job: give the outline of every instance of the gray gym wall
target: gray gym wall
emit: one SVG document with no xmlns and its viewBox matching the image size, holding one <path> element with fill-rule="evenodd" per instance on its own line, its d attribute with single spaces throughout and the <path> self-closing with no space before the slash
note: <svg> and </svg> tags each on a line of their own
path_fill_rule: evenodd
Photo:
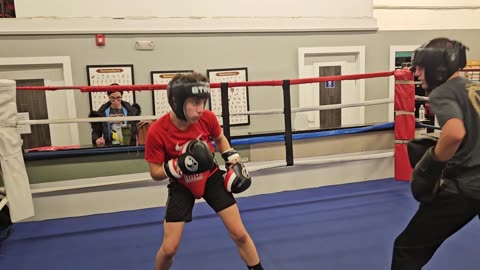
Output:
<svg viewBox="0 0 480 270">
<path fill-rule="evenodd" d="M 458 39 L 470 47 L 469 58 L 474 59 L 480 58 L 480 51 L 476 45 L 480 42 L 480 30 L 438 30 L 432 31 L 336 32 L 302 33 L 189 34 L 172 34 L 132 35 L 106 34 L 106 47 L 96 47 L 93 35 L 60 35 L 0 36 L 0 57 L 71 56 L 73 79 L 74 85 L 87 85 L 86 65 L 119 64 L 134 64 L 135 76 L 135 84 L 150 84 L 150 71 L 193 69 L 202 72 L 213 68 L 248 67 L 248 80 L 277 80 L 298 78 L 298 65 L 297 52 L 300 47 L 366 46 L 366 72 L 389 71 L 389 53 L 391 45 L 412 45 L 421 44 L 432 38 L 442 36 Z M 275 109 L 282 108 L 283 103 L 281 87 L 250 87 L 249 92 L 250 110 Z M 282 115 L 251 116 L 251 124 L 247 126 L 233 127 L 232 135 L 281 131 L 284 127 Z M 365 96 L 367 100 L 388 98 L 388 78 L 366 80 Z M 387 105 L 366 107 L 365 123 L 385 122 L 388 120 Z M 152 95 L 150 91 L 136 93 L 137 102 L 143 107 L 143 115 L 152 115 Z M 86 117 L 89 112 L 89 95 L 76 92 L 77 117 Z M 138 40 L 152 40 L 155 44 L 155 51 L 136 51 L 133 44 Z M 90 144 L 90 124 L 79 124 L 81 144 Z M 292 107 L 298 107 L 297 86 L 292 86 Z"/>
</svg>

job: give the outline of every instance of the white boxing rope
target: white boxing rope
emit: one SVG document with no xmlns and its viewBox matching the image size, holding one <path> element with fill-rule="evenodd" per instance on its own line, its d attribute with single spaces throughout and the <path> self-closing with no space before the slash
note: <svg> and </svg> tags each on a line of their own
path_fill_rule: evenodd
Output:
<svg viewBox="0 0 480 270">
<path fill-rule="evenodd" d="M 404 111 L 402 111 L 398 110 L 400 111 L 395 111 L 395 115 L 397 116 L 402 115 L 414 115 L 414 112 Z"/>
<path fill-rule="evenodd" d="M 34 211 L 32 195 L 30 188 L 29 181 L 23 158 L 22 148 L 22 141 L 18 130 L 16 126 L 17 116 L 16 91 L 16 85 L 15 81 L 2 79 L 0 82 L 0 123 L 3 123 L 0 127 L 0 166 L 3 178 L 5 188 L 5 192 L 7 200 L 1 200 L 5 203 L 8 203 L 12 222 L 17 222 L 34 216 Z"/>
<path fill-rule="evenodd" d="M 364 160 L 380 159 L 394 157 L 394 151 L 389 151 L 391 152 L 378 153 L 361 155 L 351 156 L 338 157 L 322 158 L 321 156 L 316 158 L 295 160 L 294 166 L 301 165 L 318 165 L 331 164 L 343 162 L 363 161 Z M 288 164 L 284 161 L 279 161 L 263 165 L 257 165 L 249 166 L 249 163 L 245 164 L 246 168 L 251 172 L 275 168 L 284 167 Z"/>
<path fill-rule="evenodd" d="M 325 105 L 313 107 L 308 107 L 298 108 L 292 109 L 292 112 L 303 112 L 307 111 L 320 110 L 320 111 L 325 110 L 335 109 L 342 108 L 346 108 L 362 106 L 369 106 L 383 104 L 389 104 L 394 102 L 394 101 L 393 97 L 392 99 L 384 99 L 368 101 L 344 104 L 337 104 Z"/>
<path fill-rule="evenodd" d="M 70 190 L 101 187 L 110 186 L 141 182 L 152 181 L 152 177 L 140 177 L 132 179 L 128 179 L 114 180 L 106 182 L 99 182 L 67 186 L 52 187 L 35 189 L 31 190 L 33 194 L 37 194 L 55 192 Z M 318 157 L 306 160 L 296 160 L 294 165 L 314 165 L 331 164 L 343 162 L 350 162 L 386 158 L 393 157 L 393 152 L 386 152 L 384 153 L 377 153 L 353 156 L 337 157 L 326 158 Z M 285 161 L 274 161 L 267 164 L 254 165 L 256 163 L 245 163 L 246 168 L 251 172 L 255 172 L 270 169 L 285 167 L 288 165 Z M 145 175 L 149 175 L 147 172 Z"/>
<path fill-rule="evenodd" d="M 428 101 L 429 99 L 428 97 L 415 95 L 415 100 L 418 101 Z"/>
<path fill-rule="evenodd" d="M 136 121 L 153 120 L 158 119 L 159 116 L 126 116 L 122 117 L 97 117 L 85 118 L 63 119 L 51 119 L 29 120 L 19 120 L 17 124 L 20 125 L 29 125 L 52 124 L 82 123 L 100 122 L 123 121 Z M 335 109 L 342 108 L 346 108 L 362 106 L 367 106 L 393 103 L 394 99 L 379 99 L 381 100 L 376 100 L 344 104 L 335 104 L 318 106 L 312 107 L 292 108 L 292 112 L 297 112 L 318 111 Z M 283 109 L 274 109 L 270 110 L 249 111 L 237 113 L 229 113 L 233 116 L 238 115 L 257 115 L 280 114 L 284 113 Z"/>
<path fill-rule="evenodd" d="M 391 152 L 381 153 L 369 154 L 357 156 L 353 156 L 339 157 L 326 159 L 318 161 L 312 160 L 300 160 L 295 162 L 296 165 L 315 165 L 330 164 L 342 162 L 360 161 L 365 160 L 380 159 L 385 158 L 394 157 L 394 153 L 393 151 Z"/>
<path fill-rule="evenodd" d="M 38 194 L 45 193 L 62 191 L 80 189 L 90 188 L 97 187 L 101 187 L 117 185 L 133 183 L 138 182 L 152 181 L 152 177 L 146 177 L 142 178 L 134 179 L 121 180 L 117 180 L 106 182 L 83 184 L 68 186 L 55 187 L 43 188 L 34 189 L 32 190 L 32 194 Z"/>
<path fill-rule="evenodd" d="M 55 124 L 80 123 L 102 122 L 121 121 L 134 121 L 155 120 L 160 116 L 151 115 L 153 116 L 136 116 L 114 117 L 96 117 L 86 118 L 64 119 L 19 120 L 16 124 L 20 125 Z M 31 193 L 37 194 L 70 190 L 110 186 L 126 184 L 138 182 L 151 181 L 152 179 L 146 173 L 146 176 L 133 179 L 119 179 L 106 182 L 100 182 L 67 186 L 52 187 L 36 189 L 32 189 Z M 307 160 L 301 160 L 295 161 L 295 165 L 317 165 L 366 160 L 393 157 L 393 151 L 388 153 L 370 154 L 358 156 L 354 156 L 330 158 L 315 158 Z M 335 104 L 310 107 L 292 108 L 291 112 L 299 112 L 318 111 L 342 108 L 346 108 L 362 106 L 367 106 L 393 103 L 394 99 L 382 99 L 376 100 L 343 104 Z M 256 165 L 252 163 L 245 163 L 246 167 L 252 172 L 275 168 L 286 167 L 287 163 L 283 161 L 265 163 Z M 283 109 L 251 111 L 237 113 L 230 113 L 230 115 L 256 115 L 281 114 L 285 113 Z"/>
<path fill-rule="evenodd" d="M 5 197 L 1 199 L 0 202 L 0 210 L 6 205 L 8 201 L 7 197 Z"/>
<path fill-rule="evenodd" d="M 107 122 L 120 121 L 120 122 L 127 121 L 135 121 L 154 120 L 159 118 L 159 116 L 151 115 L 153 116 L 135 116 L 113 117 L 101 117 L 81 118 L 59 119 L 51 119 L 29 120 L 20 120 L 16 123 L 19 125 L 31 125 L 52 124 L 56 124 L 79 123 L 103 122 Z"/>
<path fill-rule="evenodd" d="M 291 111 L 294 112 L 299 112 L 318 111 L 335 109 L 342 108 L 346 108 L 362 106 L 367 106 L 383 104 L 389 104 L 394 102 L 394 99 L 382 99 L 378 100 L 375 100 L 363 102 L 350 103 L 344 104 L 335 104 L 325 105 L 310 107 L 292 108 Z M 240 115 L 256 115 L 279 114 L 283 114 L 285 110 L 281 109 L 274 109 L 270 110 L 249 111 L 236 113 L 228 113 L 233 116 Z"/>
</svg>

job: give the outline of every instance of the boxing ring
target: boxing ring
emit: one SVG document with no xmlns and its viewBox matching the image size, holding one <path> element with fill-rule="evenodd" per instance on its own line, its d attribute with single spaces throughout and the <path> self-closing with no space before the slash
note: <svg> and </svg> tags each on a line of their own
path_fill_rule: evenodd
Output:
<svg viewBox="0 0 480 270">
<path fill-rule="evenodd" d="M 410 72 L 397 71 L 381 73 L 323 77 L 283 81 L 251 82 L 211 85 L 223 89 L 235 86 L 282 86 L 285 104 L 283 109 L 248 112 L 252 114 L 285 114 L 285 136 L 267 136 L 248 139 L 231 139 L 232 146 L 278 142 L 285 144 L 285 160 L 251 163 L 246 163 L 254 180 L 253 187 L 237 197 L 244 222 L 256 244 L 265 269 L 388 269 L 393 241 L 418 206 L 410 194 L 408 179 L 411 172 L 406 154 L 406 142 L 415 136 L 415 126 L 428 127 L 415 121 L 413 78 Z M 132 210 L 124 206 L 148 192 L 153 193 L 163 202 L 166 197 L 166 184 L 153 182 L 146 173 L 113 180 L 106 179 L 92 179 L 86 182 L 39 188 L 23 185 L 18 197 L 10 196 L 8 184 L 3 192 L 7 197 L 0 202 L 14 206 L 15 199 L 24 204 L 16 210 L 23 219 L 33 214 L 33 197 L 62 192 L 73 193 L 77 190 L 112 190 L 133 188 L 138 192 L 128 197 L 116 198 L 114 203 L 119 203 L 119 212 L 16 223 L 11 229 L 11 235 L 0 243 L 0 269 L 7 269 L 137 269 L 151 269 L 155 253 L 163 236 L 162 219 L 164 210 L 163 206 Z M 195 207 L 193 225 L 186 227 L 181 246 L 172 269 L 241 269 L 245 267 L 220 221 L 209 207 L 200 200 Z M 331 105 L 307 108 L 290 108 L 290 84 L 315 83 L 333 80 L 355 80 L 383 76 L 396 76 L 395 98 L 358 103 Z M 296 134 L 291 129 L 291 112 L 309 111 L 393 103 L 395 108 L 395 122 L 338 131 L 324 131 Z M 394 140 L 391 151 L 383 151 L 304 158 L 294 158 L 293 141 L 392 129 Z M 439 250 L 435 258 L 425 269 L 469 269 L 480 262 L 472 245 L 480 239 L 478 223 L 471 223 Z M 87 122 L 105 122 L 113 118 L 103 118 L 14 121 L 8 128 L 21 124 L 41 124 Z M 164 85 L 120 87 L 124 90 L 166 89 Z M 228 106 L 223 108 L 224 133 L 230 138 Z M 150 116 L 115 118 L 115 120 L 142 120 L 158 118 Z M 105 91 L 106 87 L 80 87 L 80 91 Z M 18 150 L 1 154 L 4 161 L 13 154 L 19 163 Z M 355 173 L 360 168 L 372 172 L 372 177 Z M 74 88 L 66 86 L 43 90 L 61 90 Z M 318 178 L 334 180 L 315 184 Z M 92 198 L 79 198 L 74 198 L 81 203 Z M 381 178 L 375 170 L 385 170 Z M 33 90 L 31 87 L 17 90 Z M 333 179 L 342 174 L 342 179 Z"/>
</svg>

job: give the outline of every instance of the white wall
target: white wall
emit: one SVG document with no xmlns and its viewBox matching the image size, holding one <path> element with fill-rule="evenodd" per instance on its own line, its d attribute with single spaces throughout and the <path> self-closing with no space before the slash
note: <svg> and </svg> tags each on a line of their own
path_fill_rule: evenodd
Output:
<svg viewBox="0 0 480 270">
<path fill-rule="evenodd" d="M 17 34 L 112 33 L 180 33 L 211 32 L 254 32 L 317 31 L 411 30 L 462 29 L 480 29 L 480 0 L 426 0 L 422 1 L 412 0 L 399 1 L 395 0 L 339 0 L 335 1 L 321 0 L 287 0 L 283 1 L 267 0 L 250 0 L 240 1 L 210 0 L 201 1 L 187 0 L 170 1 L 140 0 L 133 2 L 126 0 L 85 0 L 81 1 L 33 0 L 16 0 L 17 19 L 0 20 L 0 35 Z"/>
<path fill-rule="evenodd" d="M 163 1 L 159 0 L 138 0 L 134 1 L 124 0 L 84 0 L 80 1 L 68 0 L 59 1 L 55 0 L 15 0 L 18 18 L 39 17 L 145 17 L 194 17 L 198 18 L 205 17 L 341 17 L 345 18 L 352 17 L 372 17 L 371 0 L 339 0 L 335 1 L 301 0 L 245 0 L 241 1 L 209 0 L 200 1 L 190 0 Z"/>
<path fill-rule="evenodd" d="M 480 1 L 476 0 L 459 0 L 455 1 L 447 0 L 425 0 L 421 1 L 415 0 L 405 0 L 400 2 L 395 0 L 373 0 L 373 14 L 376 19 L 379 30 L 415 30 L 458 29 L 480 29 Z"/>
<path fill-rule="evenodd" d="M 85 0 L 81 1 L 65 0 L 61 1 L 53 0 L 15 0 L 17 19 L 0 20 L 0 35 L 17 34 L 65 34 L 100 33 L 173 33 L 220 32 L 267 32 L 290 31 L 329 31 L 376 30 L 376 23 L 372 15 L 372 0 L 339 0 L 335 1 L 319 0 L 286 0 L 282 1 L 268 0 L 254 0 L 236 1 L 214 0 L 199 1 L 189 0 L 168 1 L 148 0 L 138 0 L 133 2 L 126 0 Z"/>
</svg>

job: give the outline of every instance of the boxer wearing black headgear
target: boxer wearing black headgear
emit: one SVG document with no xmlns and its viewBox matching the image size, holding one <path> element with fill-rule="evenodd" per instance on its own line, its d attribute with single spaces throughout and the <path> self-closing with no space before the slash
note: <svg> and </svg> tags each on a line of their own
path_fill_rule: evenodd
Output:
<svg viewBox="0 0 480 270">
<path fill-rule="evenodd" d="M 197 97 L 206 99 L 210 98 L 210 88 L 208 83 L 203 81 L 192 82 L 188 82 L 181 80 L 172 80 L 169 84 L 167 90 L 168 101 L 173 111 L 178 118 L 182 120 L 187 121 L 185 110 L 185 100 L 189 97 Z"/>
<path fill-rule="evenodd" d="M 459 70 L 466 65 L 466 47 L 459 42 L 444 38 L 437 38 L 416 50 L 413 58 L 414 72 L 429 95 L 429 104 L 441 128 L 441 132 L 438 141 L 413 139 L 408 145 L 409 157 L 413 170 L 411 178 L 411 190 L 414 198 L 420 202 L 420 206 L 402 233 L 395 239 L 391 266 L 391 270 L 420 270 L 432 257 L 437 249 L 451 236 L 480 214 L 480 99 L 480 84 L 472 82 L 460 75 Z"/>
<path fill-rule="evenodd" d="M 417 66 L 425 68 L 425 80 L 428 86 L 425 90 L 427 94 L 437 87 L 445 82 L 456 72 L 466 66 L 466 51 L 468 48 L 458 41 L 451 40 L 444 38 L 438 38 L 430 41 L 415 50 L 412 59 L 412 72 L 415 72 Z"/>
<path fill-rule="evenodd" d="M 203 74 L 194 72 L 177 74 L 172 78 L 167 89 L 167 97 L 172 110 L 159 118 L 148 129 L 145 144 L 145 158 L 148 162 L 151 177 L 155 180 L 169 179 L 167 200 L 164 219 L 164 239 L 155 259 L 155 270 L 169 270 L 179 246 L 185 223 L 192 221 L 192 214 L 196 199 L 203 198 L 208 205 L 218 214 L 234 242 L 241 257 L 246 265 L 246 269 L 255 270 L 263 270 L 255 245 L 244 225 L 233 193 L 238 193 L 247 189 L 252 183 L 246 167 L 240 163 L 241 157 L 231 146 L 224 134 L 215 114 L 206 108 L 206 103 L 211 95 L 207 77 Z M 215 150 L 211 141 L 215 143 L 216 148 L 231 165 L 226 173 L 220 169 L 213 155 Z M 226 265 L 222 267 L 229 270 L 233 265 Z"/>
</svg>

